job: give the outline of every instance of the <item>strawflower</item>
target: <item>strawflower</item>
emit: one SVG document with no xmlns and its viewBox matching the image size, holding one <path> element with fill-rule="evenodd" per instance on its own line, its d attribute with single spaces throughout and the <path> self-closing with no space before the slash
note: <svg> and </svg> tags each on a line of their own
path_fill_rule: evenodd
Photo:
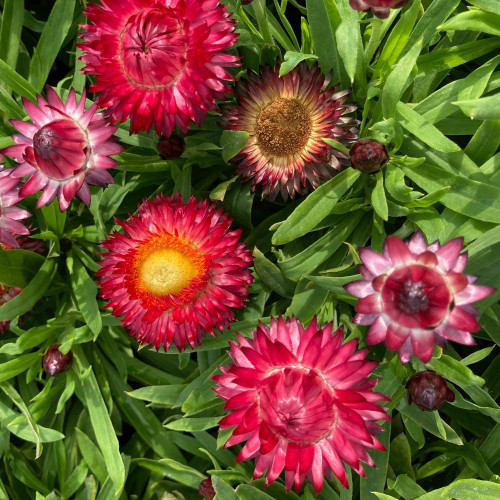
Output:
<svg viewBox="0 0 500 500">
<path fill-rule="evenodd" d="M 43 369 L 48 375 L 52 376 L 56 376 L 61 374 L 67 371 L 71 368 L 73 361 L 73 355 L 72 351 L 68 351 L 65 355 L 59 350 L 60 344 L 56 344 L 49 347 L 42 359 L 42 365 Z"/>
<path fill-rule="evenodd" d="M 15 205 L 23 200 L 19 193 L 19 180 L 12 176 L 13 169 L 6 169 L 0 163 L 0 245 L 3 245 L 14 248 L 19 248 L 19 244 L 16 238 L 19 235 L 26 235 L 30 233 L 29 229 L 19 221 L 30 217 L 31 213 Z M 2 158 L 0 155 L 0 162 Z"/>
<path fill-rule="evenodd" d="M 288 73 L 279 78 L 279 67 L 261 69 L 260 75 L 250 74 L 249 79 L 238 83 L 236 90 L 237 106 L 228 106 L 224 109 L 220 126 L 225 129 L 249 132 L 249 139 L 243 150 L 232 159 L 239 162 L 236 172 L 242 174 L 243 180 L 252 179 L 252 192 L 261 187 L 263 197 L 268 196 L 273 201 L 280 192 L 284 200 L 297 194 L 305 194 L 318 187 L 321 179 L 330 180 L 341 168 L 340 163 L 348 163 L 348 156 L 327 144 L 323 139 L 333 139 L 346 145 L 357 139 L 355 126 L 358 122 L 345 114 L 353 112 L 357 107 L 344 104 L 350 93 L 350 89 L 337 92 L 338 86 L 327 88 L 330 80 L 323 75 L 317 65 L 310 68 L 303 62 Z"/>
<path fill-rule="evenodd" d="M 363 264 L 357 267 L 365 280 L 351 282 L 345 286 L 347 291 L 360 299 L 356 305 L 357 314 L 354 319 L 355 324 L 370 325 L 366 340 L 369 345 L 384 342 L 388 349 L 398 352 L 402 363 L 407 363 L 415 353 L 425 364 L 432 358 L 434 344 L 446 348 L 448 339 L 463 344 L 475 344 L 471 332 L 479 331 L 481 327 L 476 319 L 480 313 L 470 304 L 493 293 L 494 289 L 490 287 L 474 285 L 478 277 L 463 273 L 467 260 L 467 253 L 461 253 L 464 238 L 456 238 L 441 246 L 438 241 L 428 246 L 420 230 L 406 243 L 393 235 L 386 237 L 382 255 L 368 248 L 361 248 L 359 252 Z"/>
<path fill-rule="evenodd" d="M 159 196 L 153 201 L 146 200 L 139 208 L 138 216 L 131 216 L 128 222 L 116 221 L 123 227 L 125 235 L 115 231 L 102 245 L 108 252 L 104 254 L 98 274 L 102 297 L 107 300 L 114 316 L 124 316 L 122 323 L 140 343 L 146 343 L 158 349 L 162 346 L 168 350 L 172 341 L 182 351 L 188 342 L 192 347 L 201 343 L 201 336 L 206 332 L 216 335 L 215 330 L 224 330 L 235 318 L 233 309 L 242 308 L 247 297 L 249 286 L 253 279 L 249 267 L 252 262 L 251 254 L 239 240 L 241 230 L 230 231 L 231 218 L 214 204 L 199 202 L 192 196 L 185 205 L 179 195 L 166 197 Z"/>
<path fill-rule="evenodd" d="M 373 174 L 379 172 L 381 169 L 390 159 L 387 151 L 384 145 L 377 141 L 372 139 L 361 139 L 352 146 L 349 152 L 351 160 L 351 167 L 362 172 L 369 174 Z"/>
<path fill-rule="evenodd" d="M 376 16 L 381 19 L 385 19 L 389 16 L 391 8 L 396 9 L 400 8 L 404 6 L 408 3 L 408 0 L 349 0 L 351 7 L 357 11 L 361 11 L 370 12 Z"/>
<path fill-rule="evenodd" d="M 12 169 L 11 176 L 17 178 L 29 177 L 19 191 L 19 196 L 25 197 L 43 189 L 43 193 L 38 199 L 36 208 L 50 204 L 57 195 L 60 210 L 65 212 L 75 195 L 89 207 L 91 199 L 88 184 L 105 187 L 114 181 L 107 169 L 114 167 L 117 163 L 108 156 L 120 153 L 123 149 L 112 136 L 117 127 L 109 125 L 102 113 L 97 113 L 95 103 L 85 112 L 85 90 L 78 103 L 74 89 L 70 90 L 66 103 L 62 102 L 53 88 L 47 86 L 47 101 L 41 95 L 37 96 L 37 105 L 23 97 L 24 106 L 33 123 L 16 120 L 11 120 L 12 125 L 21 133 L 12 136 L 17 145 L 8 147 L 1 152 L 13 158 L 20 164 Z"/>
<path fill-rule="evenodd" d="M 86 63 L 85 72 L 94 76 L 97 82 L 89 88 L 94 92 L 101 92 L 98 98 L 99 105 L 106 108 L 113 122 L 122 122 L 130 118 L 130 129 L 132 133 L 148 130 L 153 126 L 158 135 L 170 136 L 176 126 L 186 134 L 191 120 L 199 125 L 205 118 L 207 111 L 218 109 L 214 99 L 225 99 L 225 93 L 232 92 L 228 81 L 235 80 L 225 68 L 236 66 L 238 58 L 226 50 L 236 43 L 235 21 L 218 0 L 105 0 L 102 6 L 92 2 L 88 4 L 85 13 L 92 24 L 84 26 L 86 30 L 81 37 L 84 42 L 78 45 L 84 52 L 82 59 Z"/>
<path fill-rule="evenodd" d="M 344 487 L 349 487 L 343 461 L 360 475 L 365 476 L 361 461 L 373 467 L 374 463 L 367 450 L 373 449 L 384 450 L 383 445 L 373 436 L 383 428 L 374 421 L 389 419 L 383 407 L 376 403 L 389 400 L 387 396 L 373 391 L 378 379 L 369 377 L 378 362 L 365 360 L 369 350 L 357 350 L 358 339 L 343 343 L 343 328 L 332 333 L 333 324 L 329 323 L 319 328 L 315 317 L 306 329 L 295 317 L 271 319 L 270 327 L 259 324 L 251 339 L 238 335 L 239 344 L 232 341 L 230 355 L 234 363 L 220 368 L 223 374 L 212 377 L 218 384 L 214 389 L 220 397 L 226 401 L 224 408 L 231 413 L 220 421 L 221 429 L 236 427 L 225 446 L 246 442 L 237 458 L 237 462 L 256 458 L 254 480 L 267 471 L 265 485 L 275 481 L 284 469 L 286 487 L 289 491 L 294 482 L 297 491 L 301 488 L 306 476 L 319 494 L 325 476 L 329 477 L 332 471 Z"/>
<path fill-rule="evenodd" d="M 452 402 L 455 400 L 455 394 L 447 385 L 445 379 L 435 372 L 430 370 L 416 372 L 408 381 L 406 385 L 408 404 L 415 403 L 422 411 L 434 411 L 440 409 L 445 401 Z"/>
</svg>

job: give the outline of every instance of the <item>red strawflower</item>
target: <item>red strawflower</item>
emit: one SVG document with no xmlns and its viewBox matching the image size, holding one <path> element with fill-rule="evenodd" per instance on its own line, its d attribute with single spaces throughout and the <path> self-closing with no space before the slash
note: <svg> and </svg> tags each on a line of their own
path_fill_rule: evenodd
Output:
<svg viewBox="0 0 500 500">
<path fill-rule="evenodd" d="M 18 248 L 19 246 L 16 236 L 29 234 L 29 229 L 19 221 L 29 217 L 31 214 L 25 210 L 15 206 L 23 199 L 19 195 L 20 186 L 17 178 L 11 175 L 14 169 L 6 169 L 0 163 L 0 244 L 14 248 Z M 0 155 L 0 162 L 2 157 Z"/>
<path fill-rule="evenodd" d="M 95 104 L 85 111 L 85 90 L 78 103 L 74 89 L 70 90 L 66 103 L 62 102 L 53 88 L 47 86 L 47 101 L 38 94 L 37 99 L 38 106 L 23 97 L 23 103 L 28 114 L 34 123 L 25 122 L 20 120 L 11 120 L 12 125 L 21 133 L 12 136 L 17 145 L 8 147 L 1 152 L 12 157 L 20 164 L 12 169 L 11 176 L 16 178 L 29 177 L 20 190 L 18 195 L 25 197 L 43 189 L 43 193 L 37 201 L 37 208 L 51 203 L 57 195 L 61 211 L 65 211 L 75 195 L 90 207 L 90 193 L 88 184 L 96 185 L 104 187 L 113 182 L 113 177 L 106 171 L 117 163 L 108 156 L 120 153 L 123 149 L 112 136 L 117 127 L 110 126 L 101 113 L 97 113 Z"/>
<path fill-rule="evenodd" d="M 263 197 L 268 196 L 273 201 L 279 192 L 286 201 L 288 195 L 293 199 L 296 193 L 304 194 L 318 187 L 321 179 L 329 180 L 341 169 L 340 162 L 348 164 L 348 155 L 328 145 L 323 139 L 332 139 L 347 144 L 357 139 L 355 126 L 358 122 L 350 117 L 342 116 L 354 111 L 357 107 L 343 104 L 350 95 L 350 90 L 337 91 L 337 86 L 326 89 L 329 81 L 315 64 L 310 70 L 303 61 L 289 73 L 279 78 L 279 67 L 262 69 L 259 75 L 251 73 L 247 82 L 240 81 L 235 92 L 239 105 L 225 108 L 220 126 L 225 129 L 246 131 L 250 134 L 246 147 L 232 159 L 240 162 L 236 170 L 244 180 L 252 179 L 252 193 L 260 185 Z"/>
<path fill-rule="evenodd" d="M 455 394 L 447 385 L 445 379 L 433 371 L 429 370 L 415 373 L 408 381 L 406 385 L 407 392 L 408 404 L 415 403 L 418 407 L 424 411 L 434 411 L 439 409 L 443 405 L 445 401 L 452 402 L 455 400 Z"/>
<path fill-rule="evenodd" d="M 205 499 L 207 500 L 211 500 L 215 497 L 216 493 L 213 487 L 211 479 L 204 479 L 200 484 L 199 489 L 197 493 Z"/>
<path fill-rule="evenodd" d="M 384 19 L 388 17 L 390 13 L 390 8 L 395 9 L 400 8 L 404 6 L 408 3 L 408 0 L 349 0 L 352 8 L 358 11 L 364 11 L 372 13 L 379 18 Z"/>
<path fill-rule="evenodd" d="M 361 248 L 359 253 L 364 265 L 357 266 L 365 280 L 352 282 L 345 286 L 347 291 L 360 299 L 356 305 L 357 314 L 354 319 L 355 324 L 371 325 L 366 338 L 368 345 L 384 342 L 389 350 L 398 351 L 402 363 L 407 363 L 414 353 L 425 363 L 431 359 L 435 343 L 445 348 L 448 340 L 466 344 L 475 344 L 471 332 L 476 332 L 481 328 L 475 317 L 479 316 L 478 311 L 470 304 L 493 293 L 494 288 L 474 285 L 477 276 L 462 274 L 467 261 L 467 253 L 460 254 L 463 244 L 463 238 L 456 238 L 441 246 L 438 241 L 427 247 L 423 234 L 419 231 L 406 243 L 391 235 L 386 238 L 382 255 L 368 248 Z"/>
<path fill-rule="evenodd" d="M 384 450 L 384 446 L 373 436 L 383 428 L 374 421 L 390 419 L 383 408 L 376 403 L 389 400 L 388 396 L 372 391 L 378 380 L 374 378 L 368 378 L 378 363 L 365 360 L 369 350 L 357 350 L 358 339 L 343 343 L 343 328 L 332 333 L 332 322 L 319 329 L 315 317 L 306 329 L 295 317 L 284 320 L 280 317 L 271 321 L 270 327 L 259 324 L 251 340 L 239 335 L 239 344 L 232 342 L 230 355 L 234 364 L 220 368 L 224 374 L 212 377 L 218 384 L 214 389 L 221 398 L 227 401 L 224 408 L 232 412 L 220 421 L 221 430 L 236 426 L 225 446 L 230 446 L 246 441 L 236 462 L 256 458 L 255 480 L 267 470 L 266 486 L 276 480 L 284 468 L 286 487 L 289 491 L 294 482 L 298 492 L 307 476 L 319 494 L 322 487 L 324 474 L 329 477 L 332 470 L 344 487 L 348 487 L 343 461 L 364 477 L 361 461 L 373 466 L 374 462 L 366 451 L 370 449 Z"/>
<path fill-rule="evenodd" d="M 205 330 L 215 336 L 215 329 L 221 331 L 235 319 L 232 308 L 242 308 L 247 297 L 249 285 L 253 280 L 249 267 L 253 261 L 251 255 L 243 243 L 238 243 L 242 230 L 229 231 L 232 219 L 214 204 L 210 205 L 207 201 L 199 202 L 192 196 L 185 205 L 179 195 L 166 197 L 158 196 L 155 201 L 144 200 L 137 217 L 131 216 L 128 222 L 119 222 L 126 234 L 115 232 L 101 245 L 108 251 L 101 262 L 101 268 L 98 272 L 102 298 L 109 301 L 108 305 L 115 316 L 123 316 L 122 325 L 127 327 L 140 343 L 146 343 L 158 349 L 162 344 L 166 351 L 173 340 L 179 350 L 183 350 L 188 342 L 192 347 L 200 342 Z"/>
<path fill-rule="evenodd" d="M 235 21 L 218 0 L 102 0 L 103 6 L 93 3 L 88 4 L 85 13 L 92 24 L 82 27 L 87 30 L 81 37 L 84 42 L 78 45 L 85 53 L 81 59 L 87 63 L 84 71 L 94 76 L 97 82 L 89 88 L 94 92 L 103 92 L 98 98 L 98 105 L 107 107 L 113 123 L 131 119 L 130 128 L 132 133 L 148 130 L 154 125 L 157 135 L 170 136 L 175 126 L 187 134 L 190 119 L 199 125 L 210 110 L 218 110 L 214 99 L 226 99 L 224 94 L 232 91 L 227 81 L 235 80 L 225 68 L 235 66 L 238 58 L 225 50 L 236 43 Z"/>
</svg>

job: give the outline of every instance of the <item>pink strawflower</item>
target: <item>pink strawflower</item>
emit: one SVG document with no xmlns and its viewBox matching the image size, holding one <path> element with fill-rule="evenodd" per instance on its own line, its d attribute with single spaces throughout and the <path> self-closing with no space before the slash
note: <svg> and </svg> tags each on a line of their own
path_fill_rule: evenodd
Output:
<svg viewBox="0 0 500 500">
<path fill-rule="evenodd" d="M 239 344 L 232 341 L 230 355 L 234 363 L 220 369 L 224 374 L 212 377 L 219 385 L 213 389 L 226 401 L 224 408 L 232 412 L 220 421 L 221 429 L 236 427 L 225 446 L 230 446 L 246 441 L 236 462 L 256 458 L 254 480 L 267 471 L 265 486 L 276 480 L 284 468 L 286 487 L 289 491 L 294 482 L 297 491 L 301 488 L 306 476 L 319 494 L 323 483 L 323 475 L 329 477 L 331 470 L 344 487 L 349 487 L 343 461 L 361 475 L 365 476 L 361 461 L 373 467 L 374 463 L 367 450 L 373 449 L 384 450 L 383 445 L 373 436 L 383 428 L 374 421 L 390 419 L 383 408 L 377 404 L 390 398 L 372 390 L 378 379 L 368 378 L 378 363 L 365 360 L 369 350 L 357 350 L 358 339 L 343 343 L 343 327 L 332 333 L 333 323 L 328 323 L 319 329 L 315 317 L 306 329 L 295 317 L 284 320 L 280 317 L 271 321 L 270 327 L 259 324 L 251 339 L 238 335 Z"/>
<path fill-rule="evenodd" d="M 108 156 L 120 153 L 123 149 L 112 136 L 117 127 L 109 125 L 101 113 L 97 113 L 95 103 L 85 112 L 85 90 L 78 103 L 74 89 L 70 90 L 66 103 L 62 102 L 53 88 L 47 86 L 47 102 L 41 95 L 37 96 L 37 105 L 23 97 L 23 103 L 28 114 L 34 123 L 17 120 L 11 120 L 12 125 L 21 133 L 12 135 L 16 145 L 8 147 L 1 152 L 12 157 L 20 164 L 12 170 L 11 176 L 17 178 L 29 177 L 20 190 L 18 195 L 25 197 L 44 189 L 36 204 L 37 208 L 51 203 L 57 195 L 61 211 L 65 211 L 75 195 L 89 206 L 91 201 L 88 184 L 96 185 L 104 187 L 113 182 L 113 177 L 106 171 L 117 163 Z"/>
<path fill-rule="evenodd" d="M 206 331 L 215 336 L 215 330 L 223 331 L 235 318 L 233 309 L 243 307 L 248 295 L 248 289 L 253 279 L 249 267 L 252 263 L 252 256 L 243 243 L 238 242 L 242 230 L 230 231 L 231 218 L 214 204 L 199 202 L 192 196 L 185 205 L 180 196 L 159 197 L 152 201 L 146 200 L 139 208 L 138 217 L 131 216 L 128 222 L 116 221 L 124 228 L 125 234 L 115 232 L 101 245 L 108 251 L 101 262 L 101 268 L 98 272 L 102 298 L 107 300 L 114 316 L 124 316 L 122 323 L 140 343 L 146 343 L 158 349 L 162 345 L 167 351 L 172 341 L 182 351 L 188 342 L 192 347 L 201 343 L 202 336 Z"/>
<path fill-rule="evenodd" d="M 87 31 L 81 35 L 83 42 L 79 46 L 85 53 L 81 59 L 87 63 L 84 71 L 94 76 L 97 82 L 89 88 L 94 92 L 102 92 L 98 99 L 98 105 L 107 107 L 113 123 L 131 119 L 130 128 L 132 133 L 148 130 L 154 125 L 157 135 L 170 136 L 176 125 L 183 133 L 187 133 L 190 119 L 199 125 L 205 119 L 207 111 L 218 109 L 214 99 L 225 99 L 225 93 L 231 92 L 231 86 L 226 82 L 235 80 L 225 68 L 236 66 L 238 58 L 226 50 L 236 43 L 235 21 L 218 0 L 104 0 L 102 6 L 95 3 L 88 3 L 85 13 L 92 24 L 83 26 Z"/>
<path fill-rule="evenodd" d="M 398 352 L 402 363 L 407 363 L 415 353 L 425 364 L 431 359 L 435 343 L 445 348 L 448 340 L 464 344 L 475 344 L 471 332 L 479 331 L 481 327 L 475 318 L 480 314 L 471 304 L 493 293 L 495 289 L 490 287 L 474 285 L 478 277 L 463 273 L 467 260 L 467 253 L 461 253 L 464 238 L 456 238 L 441 246 L 437 241 L 428 247 L 423 235 L 419 230 L 407 243 L 392 235 L 386 238 L 382 255 L 368 248 L 361 248 L 359 253 L 364 265 L 357 266 L 365 280 L 352 282 L 345 286 L 347 291 L 360 299 L 356 305 L 357 314 L 354 319 L 355 324 L 370 325 L 366 341 L 371 345 L 384 341 L 388 349 Z"/>
<path fill-rule="evenodd" d="M 390 13 L 390 8 L 395 9 L 400 8 L 404 6 L 408 3 L 408 0 L 349 0 L 352 8 L 358 11 L 364 11 L 372 13 L 379 18 L 384 19 L 388 17 Z"/>
<path fill-rule="evenodd" d="M 30 232 L 28 228 L 19 221 L 28 218 L 31 214 L 25 210 L 16 206 L 23 199 L 19 194 L 20 187 L 18 179 L 12 176 L 13 169 L 6 169 L 0 163 L 0 244 L 14 248 L 20 248 L 16 236 L 21 235 L 28 235 Z M 2 157 L 0 155 L 0 162 Z"/>
<path fill-rule="evenodd" d="M 355 124 L 359 123 L 353 117 L 343 116 L 354 111 L 356 106 L 344 104 L 350 94 L 350 89 L 337 92 L 338 86 L 328 87 L 330 80 L 323 75 L 316 64 L 310 70 L 304 61 L 284 76 L 279 77 L 279 66 L 262 69 L 259 75 L 251 73 L 247 81 L 240 80 L 235 91 L 239 106 L 228 106 L 224 109 L 220 125 L 223 129 L 246 131 L 250 135 L 247 144 L 232 160 L 239 162 L 235 172 L 242 174 L 242 180 L 252 179 L 252 193 L 260 186 L 263 198 L 268 195 L 272 202 L 280 192 L 283 199 L 294 198 L 295 194 L 305 194 L 319 186 L 321 180 L 330 180 L 341 168 L 340 163 L 349 164 L 348 155 L 328 145 L 323 139 L 332 139 L 348 145 L 357 139 Z"/>
</svg>

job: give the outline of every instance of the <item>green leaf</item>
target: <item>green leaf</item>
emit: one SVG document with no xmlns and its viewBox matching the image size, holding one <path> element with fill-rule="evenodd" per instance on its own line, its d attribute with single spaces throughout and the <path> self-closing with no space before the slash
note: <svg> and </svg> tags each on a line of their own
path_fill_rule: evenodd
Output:
<svg viewBox="0 0 500 500">
<path fill-rule="evenodd" d="M 500 120 L 500 93 L 495 95 L 478 99 L 457 101 L 452 103 L 453 104 L 459 106 L 465 114 L 469 116 L 473 119 L 482 120 Z"/>
<path fill-rule="evenodd" d="M 168 160 L 170 161 L 160 159 L 158 155 L 150 156 L 131 154 L 133 153 L 122 153 L 113 157 L 117 162 L 116 169 L 121 171 L 145 173 L 154 172 L 159 172 L 171 170 L 173 165 L 177 165 L 177 161 L 173 160 Z M 122 137 L 121 142 L 126 142 Z M 131 136 L 137 138 L 142 136 Z M 149 144 L 152 148 L 154 144 Z M 119 135 L 117 131 L 116 135 Z"/>
<path fill-rule="evenodd" d="M 321 186 L 310 194 L 292 213 L 280 226 L 273 236 L 272 243 L 276 245 L 282 245 L 294 240 L 307 233 L 312 229 L 328 215 L 342 196 L 360 176 L 360 172 L 354 169 L 348 168 L 337 175 L 332 179 Z"/>
<path fill-rule="evenodd" d="M 500 498 L 500 484 L 487 481 L 483 481 L 475 479 L 461 479 L 456 481 L 449 486 L 445 488 L 441 496 L 444 497 L 448 496 L 458 500 L 491 500 L 495 498 Z"/>
<path fill-rule="evenodd" d="M 371 203 L 374 209 L 377 214 L 382 220 L 387 221 L 388 219 L 388 211 L 387 200 L 385 194 L 383 172 L 378 172 L 375 177 L 376 183 L 371 193 Z"/>
<path fill-rule="evenodd" d="M 125 470 L 123 461 L 120 454 L 119 443 L 105 403 L 95 376 L 81 350 L 79 350 L 77 355 L 75 351 L 75 357 L 81 364 L 82 369 L 86 370 L 91 369 L 87 372 L 85 377 L 80 377 L 80 383 L 83 390 L 84 401 L 88 409 L 94 433 L 104 458 L 109 475 L 114 485 L 114 490 L 116 494 L 123 486 L 125 481 Z"/>
<path fill-rule="evenodd" d="M 55 275 L 57 268 L 55 259 L 47 259 L 41 267 L 35 276 L 22 292 L 12 299 L 1 306 L 0 307 L 0 321 L 10 321 L 17 316 L 19 316 L 31 310 L 36 303 L 45 293 Z"/>
<path fill-rule="evenodd" d="M 221 418 L 219 417 L 210 417 L 192 418 L 188 418 L 184 417 L 177 420 L 173 420 L 164 425 L 166 428 L 178 431 L 187 432 L 196 432 L 205 430 L 210 429 L 217 426 Z"/>
<path fill-rule="evenodd" d="M 240 500 L 271 500 L 274 498 L 259 490 L 253 486 L 246 484 L 241 484 L 236 488 L 236 493 Z"/>
<path fill-rule="evenodd" d="M 102 329 L 102 322 L 97 300 L 97 286 L 94 281 L 90 278 L 85 268 L 79 259 L 68 255 L 67 258 L 67 263 L 71 278 L 71 284 L 80 310 L 88 326 L 96 337 Z"/>
<path fill-rule="evenodd" d="M 306 60 L 314 60 L 318 59 L 318 56 L 313 54 L 306 54 L 298 52 L 287 51 L 284 56 L 284 62 L 280 65 L 279 75 L 280 77 L 288 73 L 298 65 L 301 61 Z"/>
<path fill-rule="evenodd" d="M 295 283 L 286 277 L 277 266 L 273 263 L 256 247 L 254 247 L 253 256 L 254 254 L 254 265 L 256 273 L 257 273 L 262 281 L 273 290 L 283 297 L 292 298 L 294 293 Z"/>
<path fill-rule="evenodd" d="M 474 5 L 483 9 L 489 12 L 492 12 L 500 15 L 500 4 L 496 1 L 498 0 L 467 0 L 470 4 Z"/>
<path fill-rule="evenodd" d="M 235 176 L 230 179 L 221 183 L 217 186 L 210 192 L 209 197 L 212 200 L 223 201 L 229 186 L 237 180 L 239 176 Z"/>
<path fill-rule="evenodd" d="M 243 131 L 223 130 L 220 142 L 220 146 L 222 150 L 222 158 L 226 163 L 239 153 L 246 145 L 249 139 L 249 135 L 247 131 Z"/>
<path fill-rule="evenodd" d="M 167 477 L 172 480 L 198 490 L 201 481 L 208 478 L 207 477 L 195 469 L 171 459 L 152 460 L 143 458 L 133 459 L 133 463 L 150 470 L 156 473 Z"/>
<path fill-rule="evenodd" d="M 57 199 L 55 199 L 50 205 L 46 205 L 41 207 L 41 211 L 44 217 L 44 221 L 45 221 L 49 229 L 51 229 L 59 238 L 63 238 L 65 224 L 67 216 L 67 212 L 62 212 L 60 211 Z"/>
<path fill-rule="evenodd" d="M 406 53 L 394 67 L 388 76 L 382 91 L 381 99 L 383 115 L 386 118 L 393 118 L 396 109 L 396 106 L 400 100 L 404 92 L 411 82 L 410 77 L 419 55 L 422 48 L 422 39 L 419 39 L 415 45 Z"/>
<path fill-rule="evenodd" d="M 216 493 L 214 500 L 239 500 L 239 498 L 230 485 L 216 475 L 212 475 L 211 478 L 213 487 Z"/>
<path fill-rule="evenodd" d="M 169 406 L 173 405 L 185 387 L 184 385 L 166 385 L 164 386 L 146 386 L 127 393 L 131 397 L 139 399 Z"/>
<path fill-rule="evenodd" d="M 16 72 L 6 63 L 0 59 L 0 81 L 4 83 L 9 89 L 11 89 L 20 96 L 25 97 L 34 102 L 36 101 L 37 90 L 32 85 Z M 10 142 L 6 145 L 10 145 Z"/>
<path fill-rule="evenodd" d="M 433 358 L 428 365 L 438 373 L 455 384 L 459 385 L 461 387 L 472 385 L 482 386 L 486 382 L 482 378 L 476 375 L 465 365 L 447 355 L 443 354 L 438 358 Z"/>
<path fill-rule="evenodd" d="M 65 482 L 61 492 L 62 499 L 67 499 L 71 498 L 84 482 L 87 476 L 88 470 L 87 465 L 83 462 L 77 465 Z"/>
<path fill-rule="evenodd" d="M 75 0 L 56 0 L 33 54 L 30 67 L 30 75 L 29 80 L 38 91 L 41 91 L 62 45 L 71 26 L 73 19 L 73 13 L 75 6 Z"/>
<path fill-rule="evenodd" d="M 77 428 L 75 430 L 79 449 L 85 461 L 88 465 L 92 472 L 94 474 L 101 484 L 103 484 L 108 476 L 105 460 L 98 448 L 94 443 L 84 432 Z"/>
<path fill-rule="evenodd" d="M 495 14 L 491 12 L 487 12 L 474 9 L 464 12 L 452 17 L 444 24 L 438 27 L 438 30 L 448 31 L 465 30 L 477 31 L 495 35 L 500 35 L 500 14 Z"/>
<path fill-rule="evenodd" d="M 451 209 L 464 215 L 488 222 L 500 223 L 500 189 L 492 185 L 465 178 L 429 164 L 423 164 L 410 168 L 402 167 L 405 175 L 430 194 L 435 191 L 451 185 L 450 190 L 441 198 L 440 202 Z"/>
<path fill-rule="evenodd" d="M 0 30 L 0 58 L 4 61 L 12 68 L 16 68 L 21 41 L 21 35 L 23 24 L 25 10 L 24 9 L 24 0 L 4 0 L 2 19 Z"/>
<path fill-rule="evenodd" d="M 0 250 L 0 283 L 12 287 L 25 288 L 34 277 L 46 259 L 44 257 L 34 252 L 20 249 L 13 249 L 11 250 Z"/>
</svg>

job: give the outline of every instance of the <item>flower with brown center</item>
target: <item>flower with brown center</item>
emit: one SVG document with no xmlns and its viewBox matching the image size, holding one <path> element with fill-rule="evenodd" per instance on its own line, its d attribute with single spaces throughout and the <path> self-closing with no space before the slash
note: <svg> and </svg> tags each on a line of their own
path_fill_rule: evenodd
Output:
<svg viewBox="0 0 500 500">
<path fill-rule="evenodd" d="M 344 105 L 350 90 L 336 92 L 337 87 L 328 88 L 329 81 L 315 64 L 310 70 L 304 61 L 284 76 L 279 77 L 279 67 L 262 69 L 260 76 L 252 74 L 246 83 L 239 82 L 235 92 L 239 105 L 225 108 L 220 125 L 223 129 L 247 131 L 250 135 L 245 148 L 232 159 L 240 162 L 237 169 L 244 180 L 252 179 L 252 192 L 260 185 L 263 197 L 268 196 L 273 201 L 279 192 L 285 200 L 298 194 L 304 194 L 318 187 L 321 179 L 330 180 L 340 169 L 340 163 L 347 163 L 348 156 L 327 144 L 323 139 L 331 139 L 347 144 L 357 139 L 354 118 L 343 116 L 355 110 L 356 106 Z"/>
</svg>

